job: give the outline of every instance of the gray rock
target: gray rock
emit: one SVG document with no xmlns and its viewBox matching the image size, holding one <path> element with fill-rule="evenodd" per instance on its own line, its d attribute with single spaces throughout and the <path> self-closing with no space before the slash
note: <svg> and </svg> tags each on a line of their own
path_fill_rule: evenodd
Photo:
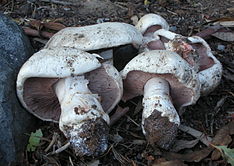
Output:
<svg viewBox="0 0 234 166">
<path fill-rule="evenodd" d="M 15 85 L 17 74 L 19 69 L 26 60 L 32 55 L 33 51 L 29 41 L 17 24 L 12 21 L 4 15 L 0 13 L 0 65 L 0 134 L 1 132 L 0 141 L 0 165 L 9 165 L 17 162 L 17 163 L 22 161 L 23 152 L 28 141 L 28 136 L 24 133 L 30 133 L 33 128 L 35 128 L 35 124 L 36 122 L 34 117 L 26 111 L 24 109 L 20 104 L 17 98 L 15 89 Z"/>
</svg>

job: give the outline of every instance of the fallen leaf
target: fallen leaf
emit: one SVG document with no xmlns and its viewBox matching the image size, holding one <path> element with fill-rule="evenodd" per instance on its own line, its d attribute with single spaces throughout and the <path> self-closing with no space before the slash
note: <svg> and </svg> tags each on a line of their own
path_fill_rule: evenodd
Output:
<svg viewBox="0 0 234 166">
<path fill-rule="evenodd" d="M 100 164 L 100 161 L 99 160 L 95 160 L 93 161 L 92 161 L 88 163 L 87 162 L 87 166 L 96 166 Z"/>
<path fill-rule="evenodd" d="M 58 31 L 63 29 L 67 27 L 66 26 L 60 23 L 52 22 L 46 22 L 42 24 L 44 27 L 52 30 Z"/>
<path fill-rule="evenodd" d="M 152 166 L 188 166 L 181 161 L 177 160 L 173 160 L 171 161 L 167 161 L 155 164 L 152 164 Z"/>
<path fill-rule="evenodd" d="M 27 27 L 22 27 L 26 35 L 33 36 L 41 37 L 48 38 L 48 39 L 52 37 L 54 34 L 49 32 L 44 31 L 40 31 Z"/>
<path fill-rule="evenodd" d="M 208 147 L 201 150 L 197 151 L 196 151 L 189 153 L 183 154 L 168 152 L 166 152 L 162 155 L 168 160 L 176 160 L 174 159 L 178 160 L 190 162 L 199 162 L 203 159 L 207 157 L 211 152 L 213 149 L 213 147 Z"/>
<path fill-rule="evenodd" d="M 222 156 L 227 162 L 233 166 L 234 166 L 234 149 L 231 149 L 226 146 L 217 146 L 213 145 L 215 148 L 219 150 L 222 155 Z"/>
<path fill-rule="evenodd" d="M 212 153 L 211 156 L 211 160 L 218 160 L 221 156 L 221 155 L 219 151 L 220 150 L 215 149 Z"/>
<path fill-rule="evenodd" d="M 190 153 L 182 154 L 170 152 L 164 152 L 163 155 L 167 160 L 178 160 L 190 162 L 199 162 L 203 159 L 207 157 L 214 149 L 213 145 L 208 147 L 201 150 L 192 152 Z M 222 145 L 226 145 L 230 144 L 232 140 L 231 136 L 230 136 L 233 131 L 234 126 L 234 122 L 233 121 L 228 124 L 222 127 L 216 134 L 211 143 L 216 146 Z"/>
<path fill-rule="evenodd" d="M 27 151 L 30 152 L 31 152 L 35 151 L 37 146 L 39 146 L 40 141 L 42 136 L 43 136 L 43 134 L 41 130 L 42 129 L 38 129 L 38 130 L 35 131 L 37 132 L 32 132 L 29 139 L 27 147 Z"/>
<path fill-rule="evenodd" d="M 232 141 L 232 137 L 231 139 L 230 132 L 233 127 L 234 123 L 234 122 L 231 122 L 229 123 L 221 128 L 221 129 L 218 130 L 214 138 L 213 139 L 212 144 L 215 145 L 227 145 L 231 143 Z"/>
<path fill-rule="evenodd" d="M 196 140 L 187 141 L 189 140 L 176 140 L 172 148 L 171 148 L 173 152 L 177 152 L 183 149 L 186 149 L 194 147 L 199 141 L 199 139 L 194 139 Z"/>
<path fill-rule="evenodd" d="M 215 33 L 219 30 L 223 28 L 223 27 L 219 25 L 214 25 L 216 26 L 210 26 L 195 34 L 195 35 L 200 37 L 204 39 L 207 39 L 211 35 Z"/>
<path fill-rule="evenodd" d="M 41 30 L 41 29 L 43 26 L 41 22 L 42 21 L 36 20 L 31 20 L 29 21 L 29 25 L 30 25 L 37 30 Z"/>
<path fill-rule="evenodd" d="M 210 21 L 213 22 L 213 25 L 218 25 L 216 24 L 221 25 L 225 27 L 234 27 L 234 18 L 230 17 L 223 17 L 225 18 L 221 18 L 214 20 Z"/>
<path fill-rule="evenodd" d="M 233 42 L 234 40 L 234 32 L 217 32 L 211 35 L 221 40 L 226 41 Z"/>
<path fill-rule="evenodd" d="M 118 106 L 115 112 L 110 118 L 110 126 L 112 126 L 114 124 L 123 116 L 129 111 L 129 107 L 121 108 L 123 107 Z"/>
<path fill-rule="evenodd" d="M 179 128 L 180 130 L 189 134 L 193 136 L 198 139 L 207 146 L 209 146 L 209 145 L 212 140 L 212 138 L 211 138 L 205 134 L 201 132 L 190 127 L 184 125 L 180 125 Z"/>
<path fill-rule="evenodd" d="M 147 0 L 144 0 L 144 5 L 149 5 L 151 3 Z"/>
</svg>

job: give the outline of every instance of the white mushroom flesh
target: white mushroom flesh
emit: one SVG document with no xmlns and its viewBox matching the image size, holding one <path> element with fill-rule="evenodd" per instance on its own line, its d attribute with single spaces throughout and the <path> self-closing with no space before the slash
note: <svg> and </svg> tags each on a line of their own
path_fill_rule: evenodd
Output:
<svg viewBox="0 0 234 166">
<path fill-rule="evenodd" d="M 103 119 L 108 125 L 109 123 L 109 116 L 104 112 L 100 103 L 99 95 L 93 93 L 89 90 L 87 86 L 88 82 L 83 76 L 73 76 L 75 77 L 70 77 L 59 80 L 57 84 L 54 86 L 57 96 L 59 100 L 61 109 L 61 113 L 59 121 L 59 126 L 61 131 L 68 137 L 71 144 L 75 150 L 79 154 L 92 154 L 94 149 L 90 149 L 89 145 L 86 145 L 86 140 L 91 138 L 86 136 L 87 128 L 84 127 L 85 123 L 95 121 L 99 118 Z M 99 133 L 99 135 L 102 135 L 101 141 L 99 143 L 98 147 L 94 147 L 103 152 L 108 148 L 106 143 L 107 137 L 104 133 Z M 100 125 L 96 128 L 101 127 Z M 92 137 L 95 135 L 91 135 Z"/>
<path fill-rule="evenodd" d="M 143 104 L 144 107 L 142 117 L 142 124 L 144 127 L 144 122 L 146 118 L 147 118 L 151 115 L 153 111 L 158 111 L 160 112 L 162 117 L 166 117 L 170 120 L 169 121 L 178 125 L 180 124 L 180 121 L 179 116 L 177 112 L 172 103 L 170 95 L 169 84 L 166 80 L 159 78 L 151 78 L 151 79 L 147 81 L 144 87 Z M 143 131 L 145 134 L 145 131 L 143 127 Z"/>
<path fill-rule="evenodd" d="M 149 142 L 153 144 L 155 143 L 159 145 L 161 147 L 165 149 L 169 148 L 173 142 L 177 134 L 177 130 L 180 123 L 179 115 L 173 105 L 172 101 L 171 101 L 169 84 L 166 80 L 159 77 L 155 77 L 147 81 L 144 87 L 143 107 L 142 122 L 142 129 L 144 134 Z"/>
</svg>

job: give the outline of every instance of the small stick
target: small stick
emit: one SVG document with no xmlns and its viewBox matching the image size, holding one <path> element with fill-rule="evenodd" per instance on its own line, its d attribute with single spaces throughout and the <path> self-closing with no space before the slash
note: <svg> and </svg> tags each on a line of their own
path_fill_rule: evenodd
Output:
<svg viewBox="0 0 234 166">
<path fill-rule="evenodd" d="M 56 133 L 54 133 L 52 139 L 52 140 L 48 146 L 44 151 L 47 152 L 52 146 L 56 141 L 58 137 L 58 134 Z"/>
<path fill-rule="evenodd" d="M 62 5 L 71 5 L 75 6 L 75 4 L 73 3 L 68 2 L 59 0 L 40 0 L 38 1 L 52 3 Z"/>
<path fill-rule="evenodd" d="M 49 153 L 49 155 L 57 154 L 65 150 L 70 146 L 70 142 L 67 143 L 53 152 Z"/>
<path fill-rule="evenodd" d="M 129 111 L 129 107 L 122 108 L 118 106 L 118 107 L 113 115 L 111 116 L 110 121 L 110 126 L 111 126 L 115 123 L 123 116 Z"/>
<path fill-rule="evenodd" d="M 211 141 L 212 141 L 212 138 L 208 136 L 207 136 L 203 133 L 190 127 L 184 125 L 180 125 L 179 128 L 180 130 L 189 134 L 200 140 L 201 142 L 207 146 L 209 146 Z"/>
<path fill-rule="evenodd" d="M 46 38 L 50 38 L 55 34 L 51 33 L 44 31 L 39 32 L 38 30 L 35 30 L 28 27 L 22 27 L 26 35 L 33 36 L 41 37 L 41 36 Z"/>
</svg>

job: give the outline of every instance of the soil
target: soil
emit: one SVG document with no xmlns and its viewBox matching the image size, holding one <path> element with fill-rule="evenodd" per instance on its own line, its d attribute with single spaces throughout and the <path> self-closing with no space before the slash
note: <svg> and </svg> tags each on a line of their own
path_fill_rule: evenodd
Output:
<svg viewBox="0 0 234 166">
<path fill-rule="evenodd" d="M 73 0 L 64 1 L 54 0 L 1 0 L 0 11 L 12 18 L 21 26 L 29 26 L 27 20 L 34 19 L 44 21 L 56 21 L 61 23 L 66 26 L 83 26 L 108 21 L 119 21 L 134 24 L 134 18 L 139 18 L 147 13 L 155 13 L 160 15 L 166 19 L 170 25 L 170 30 L 185 36 L 191 36 L 201 31 L 209 26 L 206 20 L 213 20 L 227 17 L 234 18 L 234 0 L 226 0 L 222 1 L 218 0 L 205 0 L 201 1 L 197 0 L 153 0 L 149 1 L 139 0 L 96 0 L 92 1 L 86 0 L 79 1 Z M 119 120 L 116 124 L 111 127 L 110 132 L 109 150 L 101 156 L 93 158 L 89 157 L 80 158 L 74 155 L 73 151 L 69 148 L 60 153 L 52 155 L 46 155 L 52 150 L 44 151 L 52 139 L 53 135 L 57 135 L 57 142 L 54 146 L 55 149 L 64 144 L 65 144 L 65 139 L 58 129 L 58 125 L 46 122 L 41 128 L 44 134 L 42 143 L 35 152 L 26 152 L 24 165 L 42 165 L 46 166 L 53 165 L 65 166 L 72 165 L 135 165 L 139 166 L 152 165 L 156 161 L 167 158 L 163 154 L 163 150 L 152 146 L 147 143 L 141 129 L 141 103 L 142 97 L 138 97 L 125 103 L 121 102 L 119 105 L 123 107 L 128 106 L 131 110 Z M 191 127 L 202 132 L 207 136 L 214 137 L 219 129 L 230 122 L 233 118 L 230 112 L 234 112 L 234 43 L 225 41 L 212 37 L 210 37 L 207 41 L 211 48 L 214 55 L 222 62 L 223 68 L 223 75 L 221 83 L 213 92 L 206 96 L 200 98 L 196 104 L 185 109 L 181 118 L 183 124 Z M 198 162 L 184 162 L 188 165 L 211 165 L 215 166 L 222 165 L 226 165 L 225 161 L 220 158 L 213 160 L 209 156 Z M 43 47 L 46 39 L 42 37 L 30 37 L 31 41 L 36 51 Z M 195 147 L 185 150 L 180 151 L 179 153 L 187 153 L 201 149 L 206 146 L 199 142 Z M 179 132 L 177 139 L 190 140 L 195 138 L 183 132 Z"/>
</svg>

